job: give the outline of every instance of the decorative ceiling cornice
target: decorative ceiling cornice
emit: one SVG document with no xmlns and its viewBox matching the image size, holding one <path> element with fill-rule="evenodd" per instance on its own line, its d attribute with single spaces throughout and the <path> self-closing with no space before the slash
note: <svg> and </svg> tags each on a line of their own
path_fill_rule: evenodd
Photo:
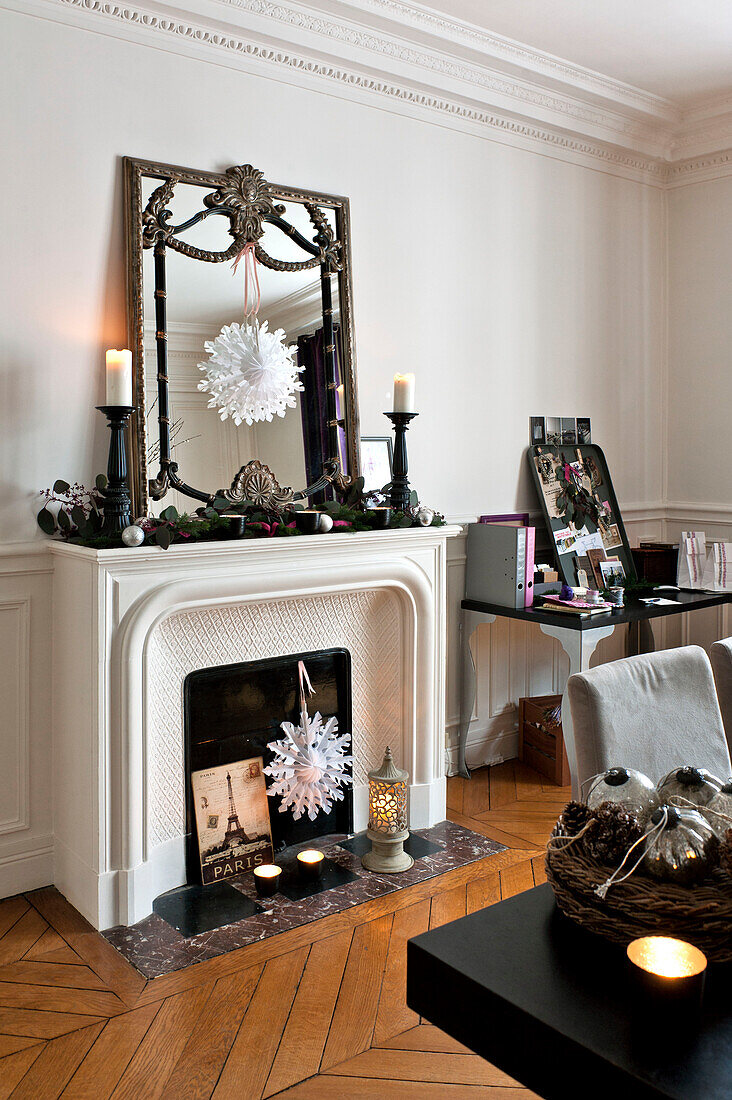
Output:
<svg viewBox="0 0 732 1100">
<path fill-rule="evenodd" d="M 412 29 L 424 29 L 441 40 L 471 46 L 492 57 L 523 69 L 535 75 L 542 73 L 574 87 L 583 87 L 599 96 L 623 103 L 645 113 L 672 121 L 679 115 L 679 108 L 674 102 L 516 41 L 438 12 L 403 0 L 336 0 L 338 6 L 362 13 L 370 12 L 387 17 Z M 226 4 L 240 0 L 220 0 Z"/>
<path fill-rule="evenodd" d="M 732 146 L 730 148 L 703 156 L 695 157 L 676 162 L 668 166 L 666 177 L 666 187 L 675 188 L 685 186 L 689 184 L 726 177 L 732 175 Z"/>
<path fill-rule="evenodd" d="M 195 13 L 172 7 L 164 0 L 123 3 L 116 0 L 0 0 L 5 6 L 181 53 L 379 106 L 400 113 L 659 186 L 666 184 L 673 159 L 701 157 L 731 143 L 732 122 L 727 101 L 684 113 L 673 104 L 525 47 L 398 0 L 314 0 L 320 10 L 296 0 L 195 0 Z M 724 111 L 724 142 L 714 142 L 721 133 L 714 112 Z"/>
</svg>

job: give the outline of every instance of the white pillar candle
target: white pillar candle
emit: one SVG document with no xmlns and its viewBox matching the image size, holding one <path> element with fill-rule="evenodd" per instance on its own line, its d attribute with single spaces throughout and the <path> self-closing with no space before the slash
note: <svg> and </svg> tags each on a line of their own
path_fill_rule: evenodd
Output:
<svg viewBox="0 0 732 1100">
<path fill-rule="evenodd" d="M 402 374 L 398 373 L 394 375 L 393 411 L 398 412 L 411 413 L 415 412 L 414 404 L 415 382 L 415 375 L 412 373 Z"/>
<path fill-rule="evenodd" d="M 106 406 L 132 406 L 132 351 L 111 349 L 106 351 Z"/>
</svg>

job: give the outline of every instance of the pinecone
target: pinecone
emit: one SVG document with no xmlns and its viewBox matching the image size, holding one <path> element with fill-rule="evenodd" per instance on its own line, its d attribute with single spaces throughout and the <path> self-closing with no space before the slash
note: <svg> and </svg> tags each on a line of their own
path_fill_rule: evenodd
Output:
<svg viewBox="0 0 732 1100">
<path fill-rule="evenodd" d="M 593 813 L 598 827 L 588 832 L 588 850 L 591 856 L 601 862 L 619 865 L 630 848 L 643 834 L 643 830 L 636 815 L 624 810 L 620 805 L 604 801 Z"/>
<path fill-rule="evenodd" d="M 557 836 L 575 837 L 593 817 L 593 813 L 586 804 L 578 801 L 570 801 L 562 812 L 557 822 L 556 829 Z"/>
<path fill-rule="evenodd" d="M 727 830 L 720 844 L 719 855 L 720 866 L 726 871 L 728 875 L 732 876 L 732 828 Z"/>
</svg>

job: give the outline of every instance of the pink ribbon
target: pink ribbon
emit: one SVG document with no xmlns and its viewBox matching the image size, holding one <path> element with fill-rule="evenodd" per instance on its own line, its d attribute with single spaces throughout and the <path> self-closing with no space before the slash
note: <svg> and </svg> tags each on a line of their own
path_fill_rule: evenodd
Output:
<svg viewBox="0 0 732 1100">
<path fill-rule="evenodd" d="M 261 291 L 258 276 L 258 264 L 255 253 L 256 246 L 255 242 L 248 242 L 237 256 L 232 268 L 234 274 L 242 257 L 244 261 L 245 280 L 244 291 L 245 319 L 256 316 L 261 305 Z M 252 284 L 252 303 L 250 307 L 250 277 Z"/>
</svg>

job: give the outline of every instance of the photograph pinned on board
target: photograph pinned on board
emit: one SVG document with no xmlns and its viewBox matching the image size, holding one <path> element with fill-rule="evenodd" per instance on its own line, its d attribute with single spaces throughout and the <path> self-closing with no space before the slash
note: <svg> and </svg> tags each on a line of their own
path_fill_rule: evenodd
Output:
<svg viewBox="0 0 732 1100">
<path fill-rule="evenodd" d="M 608 588 L 622 586 L 625 580 L 625 571 L 622 562 L 615 558 L 598 561 L 598 565 L 602 578 L 604 588 Z"/>
<path fill-rule="evenodd" d="M 589 417 L 576 417 L 576 423 L 577 443 L 581 445 L 589 444 L 592 442 L 591 433 L 591 421 Z"/>
<path fill-rule="evenodd" d="M 608 510 L 608 513 L 600 515 L 597 521 L 598 531 L 601 535 L 603 546 L 606 551 L 612 550 L 622 545 L 622 538 L 620 533 L 619 524 L 611 522 L 611 514 Z"/>
<path fill-rule="evenodd" d="M 547 442 L 546 437 L 546 424 L 544 416 L 530 416 L 530 445 L 533 446 L 543 445 Z"/>
<path fill-rule="evenodd" d="M 562 444 L 561 425 L 561 419 L 558 417 L 546 417 L 546 443 L 551 446 L 559 446 Z"/>
<path fill-rule="evenodd" d="M 561 429 L 561 445 L 572 445 L 577 443 L 577 431 L 575 418 L 567 418 L 563 417 L 560 419 Z"/>
<path fill-rule="evenodd" d="M 566 527 L 562 529 L 553 531 L 553 534 L 557 550 L 560 555 L 575 551 L 576 539 L 576 532 L 570 527 Z"/>
</svg>

